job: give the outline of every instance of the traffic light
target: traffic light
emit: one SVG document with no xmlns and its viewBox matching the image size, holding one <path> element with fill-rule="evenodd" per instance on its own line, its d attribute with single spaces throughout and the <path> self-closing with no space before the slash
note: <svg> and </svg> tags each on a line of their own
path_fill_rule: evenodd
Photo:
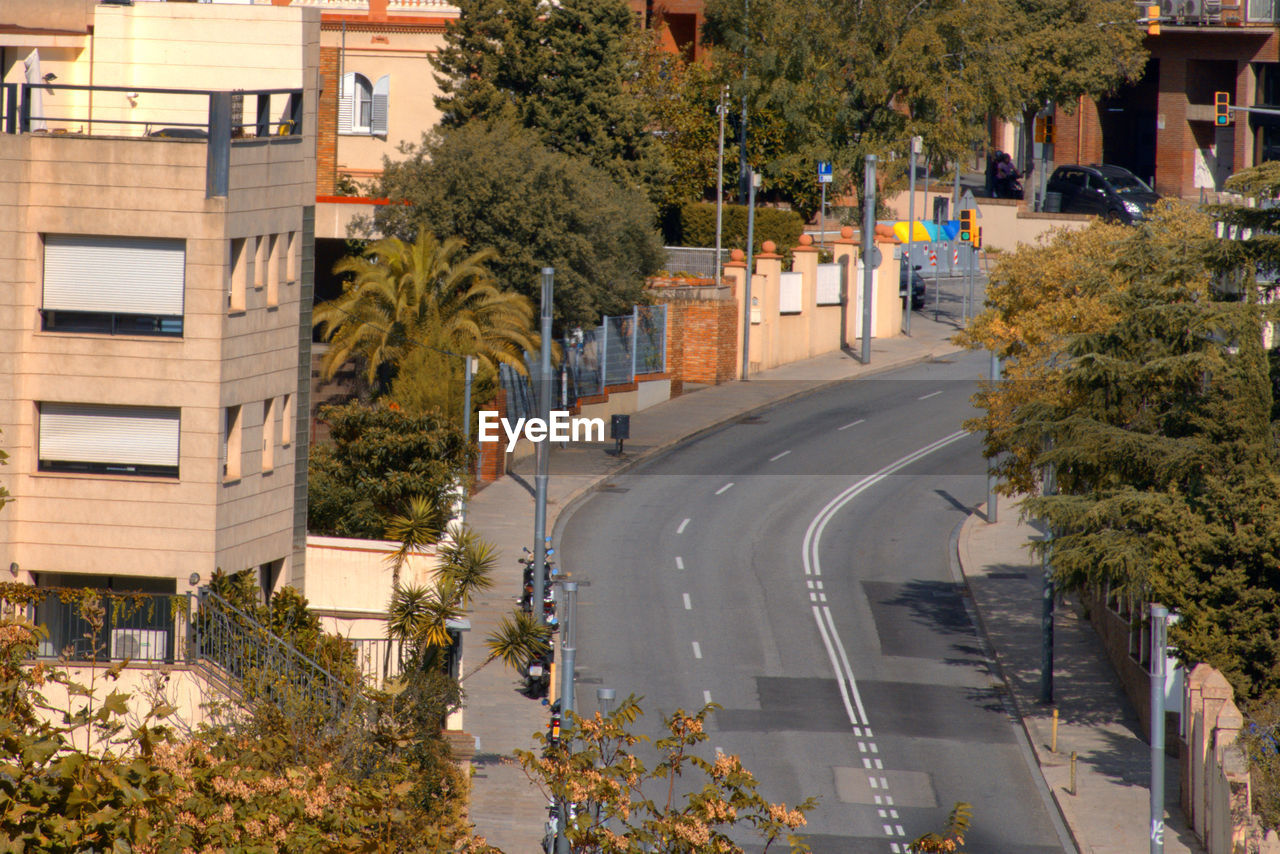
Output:
<svg viewBox="0 0 1280 854">
<path fill-rule="evenodd" d="M 1156 36 L 1160 34 L 1160 5 L 1150 5 L 1145 8 L 1147 8 L 1147 31 L 1148 35 Z"/>
<path fill-rule="evenodd" d="M 1054 117 L 1051 113 L 1042 117 L 1042 119 L 1044 129 L 1042 142 L 1046 144 L 1053 144 L 1055 140 L 1055 128 Z"/>
<path fill-rule="evenodd" d="M 959 238 L 961 242 L 973 243 L 977 232 L 976 225 L 976 211 L 973 209 L 966 209 L 961 211 L 960 216 L 960 229 Z"/>
<path fill-rule="evenodd" d="M 1229 124 L 1231 120 L 1230 113 L 1230 93 L 1225 91 L 1218 91 L 1214 93 L 1215 126 L 1225 126 Z"/>
</svg>

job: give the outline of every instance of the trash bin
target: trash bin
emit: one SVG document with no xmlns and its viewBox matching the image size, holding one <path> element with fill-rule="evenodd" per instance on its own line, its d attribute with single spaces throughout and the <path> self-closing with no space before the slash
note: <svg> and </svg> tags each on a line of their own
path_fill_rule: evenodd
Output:
<svg viewBox="0 0 1280 854">
<path fill-rule="evenodd" d="M 1043 206 L 1043 212 L 1050 213 L 1060 213 L 1062 204 L 1062 194 L 1059 192 L 1047 192 L 1045 194 Z"/>
</svg>

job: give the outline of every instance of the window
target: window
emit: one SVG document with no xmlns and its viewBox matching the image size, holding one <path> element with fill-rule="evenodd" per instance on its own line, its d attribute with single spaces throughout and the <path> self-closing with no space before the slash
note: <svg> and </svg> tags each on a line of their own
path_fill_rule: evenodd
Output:
<svg viewBox="0 0 1280 854">
<path fill-rule="evenodd" d="M 177 478 L 179 470 L 180 417 L 178 409 L 58 403 L 39 403 L 39 471 L 134 475 Z"/>
<path fill-rule="evenodd" d="M 381 76 L 375 84 L 359 72 L 350 72 L 342 76 L 339 97 L 338 129 L 341 134 L 367 134 L 383 136 L 387 135 L 389 100 L 389 75 Z"/>
<path fill-rule="evenodd" d="M 282 396 L 281 412 L 280 433 L 280 442 L 283 447 L 287 447 L 292 443 L 293 439 L 292 433 L 294 428 L 293 397 L 290 393 Z"/>
<path fill-rule="evenodd" d="M 268 398 L 263 404 L 262 447 L 262 468 L 263 474 L 272 471 L 274 467 L 274 452 L 276 431 L 275 418 L 275 398 Z"/>
<path fill-rule="evenodd" d="M 85 333 L 182 337 L 183 331 L 185 272 L 185 241 L 171 239 L 49 234 L 44 238 L 44 268 L 41 316 L 43 330 Z"/>
<path fill-rule="evenodd" d="M 299 243 L 298 232 L 290 232 L 284 237 L 288 237 L 284 248 L 285 258 L 286 282 L 291 283 L 298 281 L 298 257 Z"/>
<path fill-rule="evenodd" d="M 242 427 L 240 406 L 232 406 L 225 409 L 224 448 L 224 465 L 223 470 L 224 480 L 231 481 L 239 479 L 241 474 Z"/>
<path fill-rule="evenodd" d="M 276 306 L 279 302 L 279 285 L 282 275 L 285 247 L 287 243 L 286 236 L 274 234 L 267 237 L 268 245 L 266 255 L 267 277 L 266 281 L 268 306 Z"/>
<path fill-rule="evenodd" d="M 241 312 L 246 310 L 246 301 L 247 283 L 252 275 L 249 271 L 251 264 L 250 259 L 254 251 L 253 242 L 251 238 L 232 239 L 230 246 L 231 257 L 229 267 L 229 283 L 228 304 L 230 312 Z"/>
</svg>

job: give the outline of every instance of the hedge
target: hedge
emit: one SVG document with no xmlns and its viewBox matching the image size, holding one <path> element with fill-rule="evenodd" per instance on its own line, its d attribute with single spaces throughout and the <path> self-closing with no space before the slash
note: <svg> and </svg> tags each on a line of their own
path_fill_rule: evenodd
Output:
<svg viewBox="0 0 1280 854">
<path fill-rule="evenodd" d="M 766 207 L 757 207 L 754 228 L 754 249 L 758 253 L 764 240 L 772 240 L 782 253 L 789 255 L 792 248 L 796 246 L 803 231 L 804 221 L 797 212 Z M 684 204 L 680 210 L 678 239 L 676 245 L 695 247 L 715 247 L 716 207 L 713 203 L 698 202 Z M 723 205 L 722 247 L 745 249 L 748 217 L 746 205 Z"/>
</svg>

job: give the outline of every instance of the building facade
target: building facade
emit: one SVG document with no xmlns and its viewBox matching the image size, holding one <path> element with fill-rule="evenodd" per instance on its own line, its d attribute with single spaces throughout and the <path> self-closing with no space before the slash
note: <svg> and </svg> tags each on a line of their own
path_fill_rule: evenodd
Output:
<svg viewBox="0 0 1280 854">
<path fill-rule="evenodd" d="M 215 570 L 258 569 L 265 590 L 301 581 L 305 543 L 311 284 L 313 257 L 320 16 L 318 9 L 146 2 L 128 6 L 54 0 L 6 6 L 0 25 L 0 63 L 5 95 L 0 150 L 0 278 L 7 294 L 0 307 L 0 445 L 11 455 L 0 476 L 15 500 L 0 511 L 0 554 L 11 578 L 44 586 L 92 586 L 179 594 L 206 582 Z"/>
</svg>

